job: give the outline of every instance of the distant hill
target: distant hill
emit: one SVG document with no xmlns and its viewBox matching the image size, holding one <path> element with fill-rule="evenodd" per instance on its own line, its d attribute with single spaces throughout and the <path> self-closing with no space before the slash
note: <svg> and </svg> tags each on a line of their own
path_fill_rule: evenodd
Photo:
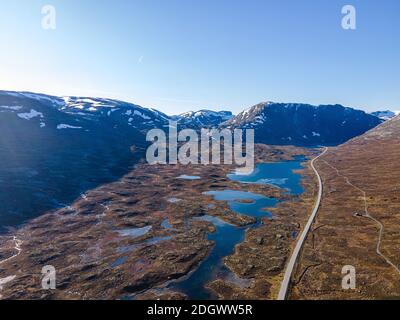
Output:
<svg viewBox="0 0 400 320">
<path fill-rule="evenodd" d="M 385 121 L 395 117 L 395 116 L 400 114 L 400 111 L 393 111 L 387 110 L 385 111 L 380 111 L 372 112 L 371 115 L 373 115 Z"/>
<path fill-rule="evenodd" d="M 232 129 L 237 128 L 251 128 L 255 130 L 256 141 L 267 144 L 288 145 L 325 145 L 340 144 L 373 128 L 383 122 L 378 118 L 362 111 L 344 107 L 340 105 L 325 105 L 315 106 L 306 104 L 265 102 L 254 106 L 246 110 L 234 117 L 222 125 Z"/>
<path fill-rule="evenodd" d="M 232 112 L 228 111 L 222 111 L 218 112 L 209 110 L 200 110 L 198 111 L 192 111 L 188 112 L 172 117 L 172 119 L 177 121 L 181 127 L 188 128 L 198 129 L 205 128 L 213 128 L 211 127 L 217 128 L 223 123 L 231 119 L 233 116 Z"/>
</svg>

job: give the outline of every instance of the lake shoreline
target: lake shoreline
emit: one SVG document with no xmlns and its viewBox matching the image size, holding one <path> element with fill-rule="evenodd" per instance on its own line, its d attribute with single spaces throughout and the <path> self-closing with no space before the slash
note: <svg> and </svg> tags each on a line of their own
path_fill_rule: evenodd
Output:
<svg viewBox="0 0 400 320">
<path fill-rule="evenodd" d="M 168 282 L 180 279 L 196 269 L 212 250 L 213 244 L 206 236 L 215 229 L 210 223 L 191 219 L 208 214 L 237 226 L 245 227 L 255 222 L 254 218 L 238 215 L 231 210 L 227 204 L 200 194 L 210 190 L 232 189 L 258 193 L 283 199 L 289 198 L 278 189 L 270 186 L 241 184 L 230 180 L 226 177 L 234 168 L 223 166 L 150 166 L 141 163 L 136 169 L 118 181 L 87 192 L 70 206 L 35 219 L 15 231 L 15 236 L 23 241 L 21 254 L 4 264 L 0 270 L 0 279 L 15 274 L 16 278 L 2 290 L 3 298 L 43 299 L 43 293 L 40 288 L 41 267 L 45 264 L 54 265 L 58 271 L 60 290 L 45 293 L 47 299 L 81 299 L 86 296 L 95 299 L 120 299 L 124 297 L 131 297 L 136 299 L 167 298 L 179 299 L 184 298 L 180 293 L 170 291 L 159 293 L 151 291 L 162 287 Z M 310 154 L 310 150 L 298 148 L 272 147 L 260 145 L 257 149 L 257 163 L 267 159 L 280 161 L 291 160 L 293 155 Z M 14 255 L 9 235 L 0 236 L 0 256 L 5 257 Z M 119 234 L 118 230 L 147 227 L 151 225 L 152 229 L 138 237 L 127 234 Z M 199 176 L 203 179 L 195 180 L 176 179 L 182 175 Z M 133 248 L 122 253 L 117 248 Z M 169 228 L 165 228 L 165 219 L 168 219 Z M 155 239 L 165 239 L 158 243 Z M 180 200 L 170 202 L 172 198 Z"/>
</svg>

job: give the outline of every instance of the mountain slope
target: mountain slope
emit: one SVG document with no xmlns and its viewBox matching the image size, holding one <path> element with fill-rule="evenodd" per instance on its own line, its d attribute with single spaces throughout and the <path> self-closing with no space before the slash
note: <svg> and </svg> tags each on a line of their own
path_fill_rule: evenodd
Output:
<svg viewBox="0 0 400 320">
<path fill-rule="evenodd" d="M 193 111 L 187 112 L 173 117 L 173 121 L 174 120 L 178 121 L 179 125 L 184 128 L 191 128 L 195 129 L 208 128 L 216 128 L 233 117 L 232 113 L 228 111 L 223 111 L 217 112 L 209 110 L 200 110 L 195 112 Z"/>
<path fill-rule="evenodd" d="M 367 299 L 398 298 L 400 294 L 400 257 L 398 253 L 400 245 L 400 166 L 398 160 L 400 156 L 400 115 L 363 134 L 329 151 L 317 162 L 317 167 L 323 179 L 324 191 L 322 202 L 312 234 L 307 240 L 297 272 L 295 285 L 291 298 L 312 299 Z M 347 265 L 353 266 L 356 271 L 356 290 L 341 290 L 342 268 Z"/>
<path fill-rule="evenodd" d="M 400 112 L 398 111 L 393 111 L 387 110 L 385 111 L 380 111 L 372 112 L 371 115 L 373 115 L 383 120 L 389 120 L 400 114 Z"/>
<path fill-rule="evenodd" d="M 29 105 L 35 104 L 41 108 L 43 112 L 52 112 L 50 107 L 61 112 L 66 115 L 74 116 L 79 121 L 81 119 L 96 122 L 107 122 L 109 126 L 115 127 L 128 125 L 139 130 L 146 130 L 157 127 L 161 127 L 167 123 L 169 117 L 157 110 L 144 108 L 140 106 L 121 101 L 109 99 L 81 97 L 56 97 L 47 95 L 24 92 L 12 92 L 0 91 L 0 112 L 13 112 L 20 111 L 16 115 L 26 112 L 30 112 Z M 40 122 L 46 125 L 46 121 Z M 34 118 L 33 113 L 30 118 Z M 40 118 L 44 119 L 43 114 Z M 17 107 L 21 104 L 21 108 Z"/>
<path fill-rule="evenodd" d="M 118 104 L 119 112 L 113 107 L 106 107 L 95 111 L 87 105 L 82 109 L 65 104 L 63 99 L 38 94 L 0 92 L 0 157 L 2 161 L 0 167 L 0 200 L 2 204 L 0 211 L 0 226 L 13 226 L 47 211 L 69 203 L 78 197 L 80 193 L 101 184 L 112 181 L 127 172 L 140 156 L 138 152 L 133 153 L 131 147 L 144 148 L 145 137 L 139 129 L 143 129 L 150 125 L 147 118 L 140 122 L 136 120 L 148 114 L 139 108 L 125 104 Z M 134 114 L 138 109 L 142 114 L 136 116 L 135 121 L 130 122 L 127 114 L 113 119 L 113 114 L 108 116 L 109 112 L 127 113 L 128 109 Z M 153 120 L 162 122 L 162 116 Z"/>
<path fill-rule="evenodd" d="M 261 104 L 233 118 L 231 113 L 227 111 L 218 112 L 203 110 L 170 117 L 156 110 L 121 101 L 109 99 L 81 97 L 58 97 L 35 93 L 0 91 L 0 157 L 2 161 L 0 168 L 0 200 L 3 204 L 0 213 L 0 226 L 13 226 L 44 212 L 68 204 L 85 191 L 101 184 L 115 180 L 128 171 L 142 156 L 146 146 L 145 135 L 149 129 L 168 127 L 168 120 L 177 120 L 179 128 L 191 128 L 195 129 L 217 127 L 255 127 L 256 141 L 277 144 L 318 144 L 339 142 L 352 137 L 379 123 L 379 119 L 359 111 L 338 106 L 313 107 L 306 105 Z"/>
<path fill-rule="evenodd" d="M 344 107 L 340 105 L 326 105 L 314 106 L 306 104 L 289 104 L 268 102 L 256 105 L 234 117 L 222 125 L 231 128 L 250 128 L 255 129 L 256 141 L 268 144 L 321 145 L 319 144 L 329 145 L 342 143 L 365 132 L 383 122 L 375 116 L 369 115 L 362 111 Z"/>
</svg>

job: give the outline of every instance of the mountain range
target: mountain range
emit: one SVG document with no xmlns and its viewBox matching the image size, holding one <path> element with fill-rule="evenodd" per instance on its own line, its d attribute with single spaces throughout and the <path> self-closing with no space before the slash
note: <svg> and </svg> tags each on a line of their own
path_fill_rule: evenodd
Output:
<svg viewBox="0 0 400 320">
<path fill-rule="evenodd" d="M 299 261 L 295 277 L 303 277 L 293 287 L 290 299 L 348 300 L 397 299 L 400 295 L 400 284 L 398 280 L 400 275 L 398 250 L 399 246 L 400 202 L 400 169 L 398 161 L 400 154 L 400 146 L 398 142 L 400 134 L 400 114 L 360 136 L 354 138 L 339 146 L 332 148 L 318 160 L 317 167 L 324 185 L 324 193 L 313 230 L 312 237 L 308 237 Z M 357 268 L 357 290 L 339 290 L 343 265 L 350 265 Z M 313 265 L 313 272 L 305 272 Z"/>
<path fill-rule="evenodd" d="M 250 128 L 255 130 L 256 142 L 278 145 L 300 145 L 307 146 L 340 144 L 373 128 L 382 122 L 382 120 L 363 111 L 347 108 L 340 105 L 325 105 L 315 106 L 307 104 L 264 102 L 256 105 L 244 111 L 224 124 L 229 128 Z"/>
<path fill-rule="evenodd" d="M 286 144 L 313 146 L 324 144 L 339 144 L 363 133 L 383 122 L 379 117 L 361 111 L 337 105 L 314 106 L 303 104 L 261 103 L 235 116 L 229 111 L 218 112 L 207 110 L 188 112 L 174 116 L 169 116 L 157 110 L 117 100 L 85 97 L 61 97 L 25 92 L 0 91 L 0 156 L 2 160 L 0 167 L 0 199 L 2 206 L 0 217 L 0 226 L 12 226 L 46 211 L 65 206 L 87 190 L 116 179 L 129 171 L 141 158 L 146 147 L 145 134 L 151 128 L 167 128 L 170 120 L 177 121 L 180 128 L 192 128 L 198 130 L 202 128 L 250 128 L 255 129 L 256 142 L 281 145 Z"/>
<path fill-rule="evenodd" d="M 35 93 L 0 91 L 0 114 L 9 121 L 24 120 L 25 126 L 29 123 L 45 130 L 61 130 L 85 132 L 96 131 L 96 127 L 102 130 L 118 129 L 112 131 L 117 135 L 122 133 L 126 137 L 126 129 L 140 136 L 135 130 L 145 134 L 149 129 L 158 128 L 166 128 L 169 121 L 177 121 L 179 127 L 196 129 L 205 128 L 247 128 L 255 129 L 257 138 L 261 142 L 273 144 L 294 144 L 311 145 L 327 143 L 332 144 L 338 144 L 367 131 L 382 122 L 397 114 L 390 111 L 380 111 L 370 114 L 351 108 L 347 108 L 340 105 L 325 105 L 315 106 L 307 104 L 266 102 L 258 104 L 234 116 L 231 111 L 221 111 L 203 110 L 186 112 L 179 115 L 169 116 L 157 110 L 117 100 L 99 98 L 79 97 L 58 97 Z"/>
</svg>

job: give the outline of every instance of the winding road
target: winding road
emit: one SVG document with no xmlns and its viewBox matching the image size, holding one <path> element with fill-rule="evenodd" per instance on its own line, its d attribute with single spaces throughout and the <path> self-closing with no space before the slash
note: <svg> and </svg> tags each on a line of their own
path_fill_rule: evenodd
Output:
<svg viewBox="0 0 400 320">
<path fill-rule="evenodd" d="M 318 196 L 314 208 L 304 229 L 296 245 L 288 264 L 287 264 L 283 280 L 281 284 L 280 290 L 278 296 L 278 300 L 285 300 L 287 295 L 291 280 L 294 268 L 296 264 L 298 257 L 303 245 L 306 238 L 313 223 L 317 213 L 320 206 L 323 191 L 323 187 L 322 180 L 317 170 L 314 165 L 316 161 L 328 151 L 327 146 L 322 153 L 311 161 L 311 166 L 318 180 L 319 188 Z"/>
<path fill-rule="evenodd" d="M 327 161 L 323 160 L 326 164 L 334 170 L 335 170 L 338 176 L 343 178 L 346 182 L 349 185 L 357 190 L 363 195 L 364 209 L 364 213 L 363 217 L 367 218 L 375 222 L 379 227 L 379 234 L 376 249 L 376 253 L 385 260 L 385 262 L 391 266 L 400 274 L 400 270 L 398 266 L 397 266 L 386 256 L 381 252 L 381 245 L 384 231 L 384 227 L 382 223 L 371 215 L 369 212 L 367 197 L 366 191 L 365 191 L 352 183 L 349 179 L 349 178 L 340 173 L 340 171 L 329 163 Z"/>
</svg>

